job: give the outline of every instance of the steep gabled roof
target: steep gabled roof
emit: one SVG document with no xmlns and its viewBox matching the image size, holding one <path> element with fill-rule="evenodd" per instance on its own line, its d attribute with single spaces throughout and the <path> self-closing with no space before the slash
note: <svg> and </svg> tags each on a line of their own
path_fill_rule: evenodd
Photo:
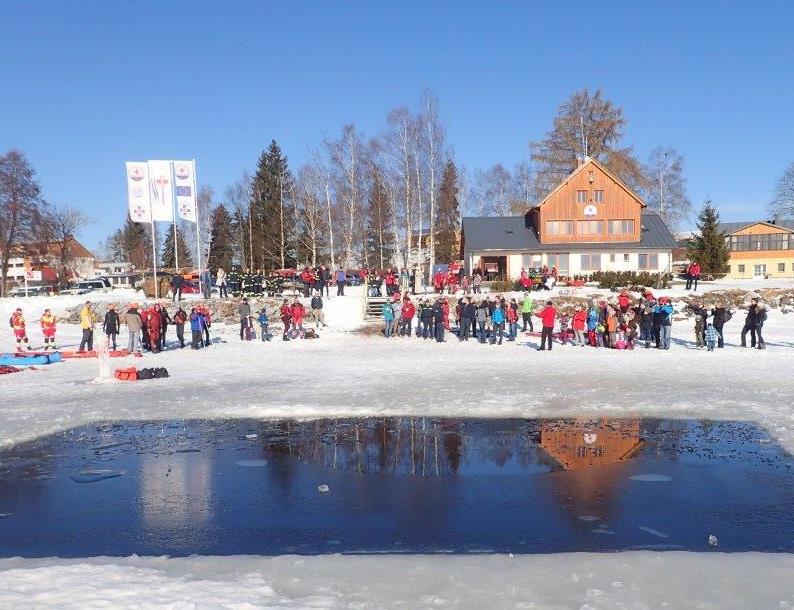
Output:
<svg viewBox="0 0 794 610">
<path fill-rule="evenodd" d="M 632 190 L 622 181 L 615 176 L 602 165 L 593 158 L 587 158 L 587 160 L 570 174 L 538 203 L 534 208 L 538 208 L 545 204 L 551 197 L 568 184 L 570 180 L 581 172 L 590 165 L 594 166 L 605 174 L 611 179 L 628 194 L 639 202 L 644 209 L 647 205 L 643 199 Z"/>
<path fill-rule="evenodd" d="M 755 221 L 727 222 L 718 224 L 718 231 L 725 235 L 729 235 L 755 225 L 762 224 L 774 228 L 782 228 L 790 231 L 794 231 L 794 221 L 785 220 L 777 221 L 774 223 L 767 221 L 760 221 Z"/>
</svg>

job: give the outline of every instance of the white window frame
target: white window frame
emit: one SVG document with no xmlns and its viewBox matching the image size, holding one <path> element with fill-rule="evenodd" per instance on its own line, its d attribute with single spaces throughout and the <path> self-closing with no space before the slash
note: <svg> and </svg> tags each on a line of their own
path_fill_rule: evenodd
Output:
<svg viewBox="0 0 794 610">
<path fill-rule="evenodd" d="M 588 201 L 588 191 L 586 190 L 578 189 L 576 193 L 576 202 L 580 204 L 586 204 Z"/>
</svg>

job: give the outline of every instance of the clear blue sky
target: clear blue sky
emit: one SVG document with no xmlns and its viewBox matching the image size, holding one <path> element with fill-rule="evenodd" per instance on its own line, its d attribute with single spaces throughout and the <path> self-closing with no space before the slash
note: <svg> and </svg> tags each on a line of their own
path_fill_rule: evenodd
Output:
<svg viewBox="0 0 794 610">
<path fill-rule="evenodd" d="M 630 120 L 625 139 L 643 160 L 655 145 L 673 146 L 685 155 L 690 197 L 697 208 L 706 197 L 714 198 L 726 221 L 762 217 L 777 178 L 794 158 L 794 2 L 575 2 L 236 2 L 232 1 L 50 2 L 5 0 L 0 6 L 0 150 L 16 147 L 24 151 L 38 172 L 47 199 L 83 207 L 97 220 L 82 236 L 90 248 L 120 224 L 126 212 L 123 161 L 153 158 L 197 158 L 199 181 L 222 192 L 274 137 L 295 166 L 307 157 L 307 149 L 352 121 L 368 135 L 379 131 L 393 106 L 415 104 L 426 86 L 437 94 L 457 161 L 471 170 L 501 162 L 509 167 L 527 156 L 527 142 L 541 137 L 550 126 L 556 107 L 576 89 L 601 87 Z"/>
</svg>

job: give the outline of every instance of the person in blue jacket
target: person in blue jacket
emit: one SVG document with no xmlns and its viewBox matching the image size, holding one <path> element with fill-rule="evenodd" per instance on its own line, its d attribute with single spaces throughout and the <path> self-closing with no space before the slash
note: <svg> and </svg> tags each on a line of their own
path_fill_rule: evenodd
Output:
<svg viewBox="0 0 794 610">
<path fill-rule="evenodd" d="M 394 311 L 392 303 L 387 301 L 382 304 L 382 314 L 384 322 L 384 336 L 389 339 L 392 335 L 394 315 Z"/>
<path fill-rule="evenodd" d="M 668 350 L 670 349 L 671 335 L 671 327 L 673 311 L 672 305 L 667 297 L 661 297 L 658 304 L 654 307 L 653 311 L 654 327 L 658 329 L 657 348 Z"/>
<path fill-rule="evenodd" d="M 191 347 L 193 349 L 199 349 L 203 344 L 202 337 L 204 326 L 204 316 L 192 307 L 189 319 L 190 319 L 190 324 L 192 336 Z"/>
<path fill-rule="evenodd" d="M 599 311 L 594 305 L 589 308 L 586 321 L 588 334 L 588 340 L 591 346 L 595 347 L 597 346 L 596 335 L 599 319 Z"/>
<path fill-rule="evenodd" d="M 260 326 L 261 335 L 262 341 L 270 341 L 271 337 L 268 331 L 269 325 L 269 321 L 265 307 L 259 311 L 257 321 Z"/>
<path fill-rule="evenodd" d="M 346 274 L 340 265 L 335 274 L 335 278 L 337 286 L 337 296 L 344 296 L 344 289 L 346 281 Z"/>
<path fill-rule="evenodd" d="M 505 319 L 506 319 L 504 307 L 500 302 L 494 309 L 491 315 L 492 322 L 494 331 L 491 338 L 491 344 L 495 344 L 498 334 L 498 344 L 501 346 L 505 327 Z"/>
</svg>

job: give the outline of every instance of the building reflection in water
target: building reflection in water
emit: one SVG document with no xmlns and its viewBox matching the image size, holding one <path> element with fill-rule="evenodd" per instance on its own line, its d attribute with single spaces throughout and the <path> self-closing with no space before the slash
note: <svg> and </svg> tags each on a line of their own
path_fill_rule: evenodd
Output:
<svg viewBox="0 0 794 610">
<path fill-rule="evenodd" d="M 550 494 L 565 513 L 583 528 L 593 527 L 586 519 L 597 518 L 602 524 L 611 521 L 620 510 L 619 496 L 625 483 L 625 471 L 618 467 L 619 463 L 637 454 L 645 444 L 640 435 L 640 419 L 593 419 L 580 418 L 548 421 L 541 423 L 540 444 L 564 471 L 550 476 L 546 480 Z"/>
</svg>

